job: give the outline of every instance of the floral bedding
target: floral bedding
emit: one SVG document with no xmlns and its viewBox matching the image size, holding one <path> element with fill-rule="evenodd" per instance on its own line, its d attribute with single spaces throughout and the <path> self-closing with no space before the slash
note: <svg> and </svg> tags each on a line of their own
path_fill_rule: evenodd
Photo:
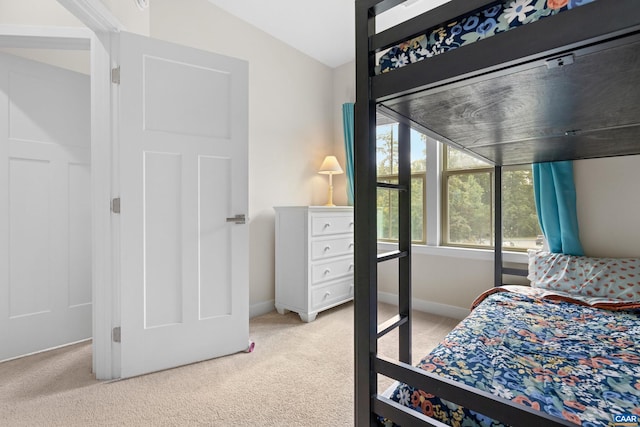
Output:
<svg viewBox="0 0 640 427">
<path fill-rule="evenodd" d="M 460 17 L 431 29 L 425 34 L 402 43 L 390 49 L 379 58 L 376 74 L 387 72 L 457 48 L 500 33 L 508 31 L 521 26 L 591 2 L 596 0 L 498 0 L 479 10 Z"/>
<path fill-rule="evenodd" d="M 540 294 L 549 291 L 520 287 L 507 287 L 487 292 L 470 315 L 464 320 L 427 356 L 417 365 L 423 369 L 584 426 L 613 426 L 613 416 L 622 414 L 640 416 L 640 304 L 631 305 L 615 311 L 593 308 L 584 299 L 578 303 L 569 302 L 570 298 L 550 299 Z M 391 399 L 449 425 L 460 426 L 502 426 L 503 424 L 482 415 L 437 398 L 428 392 L 402 384 L 392 392 Z M 392 421 L 385 420 L 384 424 L 393 425 Z"/>
</svg>

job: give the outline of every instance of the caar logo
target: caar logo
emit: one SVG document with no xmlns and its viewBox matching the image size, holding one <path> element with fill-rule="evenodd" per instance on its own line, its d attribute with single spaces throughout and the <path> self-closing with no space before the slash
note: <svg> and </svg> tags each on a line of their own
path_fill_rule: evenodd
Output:
<svg viewBox="0 0 640 427">
<path fill-rule="evenodd" d="M 638 427 L 639 417 L 633 414 L 617 414 L 613 416 L 613 421 L 615 426 L 621 426 Z"/>
</svg>

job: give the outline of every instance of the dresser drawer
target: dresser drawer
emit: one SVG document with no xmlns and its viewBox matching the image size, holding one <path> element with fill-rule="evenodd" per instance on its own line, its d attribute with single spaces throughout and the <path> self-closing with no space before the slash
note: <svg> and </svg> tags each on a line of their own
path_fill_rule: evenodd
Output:
<svg viewBox="0 0 640 427">
<path fill-rule="evenodd" d="M 354 262 L 352 257 L 350 258 L 345 258 L 332 261 L 314 264 L 311 269 L 312 284 L 318 283 L 338 278 L 347 275 L 352 275 L 354 270 Z"/>
<path fill-rule="evenodd" d="M 339 303 L 349 299 L 353 298 L 353 280 L 349 278 L 349 280 L 321 287 L 313 288 L 311 299 L 311 305 L 313 310 L 321 309 L 327 306 Z"/>
<path fill-rule="evenodd" d="M 318 260 L 338 256 L 345 255 L 353 253 L 354 244 L 353 235 L 351 235 L 344 237 L 338 237 L 329 239 L 317 240 L 312 240 L 311 245 L 311 256 L 312 260 Z"/>
<path fill-rule="evenodd" d="M 311 219 L 311 232 L 312 236 L 321 236 L 345 233 L 352 233 L 354 229 L 354 222 L 352 214 L 337 215 L 337 214 L 328 215 L 324 214 L 312 214 Z"/>
</svg>

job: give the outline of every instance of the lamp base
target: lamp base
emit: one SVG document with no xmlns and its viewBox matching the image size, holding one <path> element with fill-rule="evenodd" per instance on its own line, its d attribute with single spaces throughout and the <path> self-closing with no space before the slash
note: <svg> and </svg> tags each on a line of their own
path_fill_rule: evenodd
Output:
<svg viewBox="0 0 640 427">
<path fill-rule="evenodd" d="M 330 183 L 328 190 L 328 202 L 323 206 L 327 206 L 331 207 L 336 206 L 333 202 L 332 198 L 333 196 L 333 185 Z M 331 178 L 331 175 L 330 176 Z"/>
</svg>

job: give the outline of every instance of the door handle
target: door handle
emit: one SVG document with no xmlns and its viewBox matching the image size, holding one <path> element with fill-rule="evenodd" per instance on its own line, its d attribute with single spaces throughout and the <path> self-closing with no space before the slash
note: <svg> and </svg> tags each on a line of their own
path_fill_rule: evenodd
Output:
<svg viewBox="0 0 640 427">
<path fill-rule="evenodd" d="M 246 219 L 244 214 L 238 214 L 233 217 L 226 218 L 226 222 L 232 222 L 236 224 L 244 224 L 246 223 Z"/>
</svg>

